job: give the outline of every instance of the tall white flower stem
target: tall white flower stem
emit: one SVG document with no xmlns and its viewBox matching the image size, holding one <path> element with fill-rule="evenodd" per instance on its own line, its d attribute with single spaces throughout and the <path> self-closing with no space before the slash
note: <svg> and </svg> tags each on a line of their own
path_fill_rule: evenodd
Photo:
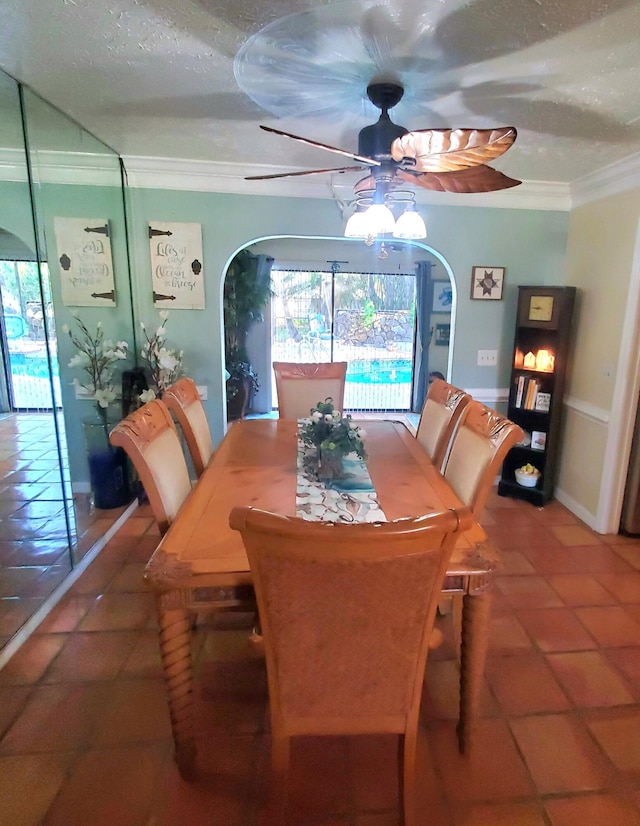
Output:
<svg viewBox="0 0 640 826">
<path fill-rule="evenodd" d="M 125 341 L 114 342 L 105 338 L 102 323 L 98 322 L 95 335 L 92 335 L 83 321 L 76 316 L 75 320 L 80 332 L 75 334 L 66 324 L 62 328 L 78 351 L 69 361 L 68 367 L 82 369 L 88 377 L 84 382 L 74 379 L 74 385 L 83 387 L 96 402 L 96 410 L 106 425 L 108 405 L 116 399 L 116 393 L 112 378 L 112 365 L 127 358 L 129 344 Z"/>
<path fill-rule="evenodd" d="M 159 313 L 161 324 L 151 336 L 142 321 L 141 325 L 146 341 L 141 350 L 141 356 L 147 362 L 151 375 L 152 384 L 156 387 L 143 392 L 140 396 L 140 400 L 144 403 L 156 397 L 161 397 L 165 390 L 184 372 L 182 363 L 184 352 L 168 347 L 166 341 L 166 326 L 169 315 L 169 311 L 163 310 Z"/>
</svg>

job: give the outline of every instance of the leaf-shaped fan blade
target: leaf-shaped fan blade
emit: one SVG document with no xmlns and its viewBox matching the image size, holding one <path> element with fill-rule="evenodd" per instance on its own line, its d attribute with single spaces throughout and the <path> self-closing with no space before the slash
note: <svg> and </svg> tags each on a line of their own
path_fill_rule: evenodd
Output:
<svg viewBox="0 0 640 826">
<path fill-rule="evenodd" d="M 272 174 L 252 176 L 245 176 L 244 180 L 265 180 L 301 176 L 318 174 L 323 173 L 331 173 L 336 172 L 341 173 L 355 171 L 361 171 L 362 167 L 343 167 L 339 168 L 320 169 L 283 173 Z"/>
<path fill-rule="evenodd" d="M 489 166 L 482 165 L 452 172 L 414 174 L 398 170 L 395 178 L 431 191 L 450 192 L 459 194 L 468 193 L 480 193 L 496 191 L 513 187 L 518 185 L 522 182 L 509 177 Z"/>
<path fill-rule="evenodd" d="M 515 127 L 500 127 L 493 129 L 431 129 L 414 131 L 394 140 L 391 147 L 391 153 L 394 161 L 400 163 L 405 159 L 415 160 L 413 167 L 416 171 L 434 173 L 455 171 L 487 163 L 500 156 L 513 145 L 517 135 Z"/>
<path fill-rule="evenodd" d="M 380 162 L 374 159 L 365 156 L 361 156 L 332 146 L 266 126 L 260 125 L 262 130 L 293 139 L 304 144 L 323 149 L 360 162 L 372 166 L 379 166 Z"/>
</svg>

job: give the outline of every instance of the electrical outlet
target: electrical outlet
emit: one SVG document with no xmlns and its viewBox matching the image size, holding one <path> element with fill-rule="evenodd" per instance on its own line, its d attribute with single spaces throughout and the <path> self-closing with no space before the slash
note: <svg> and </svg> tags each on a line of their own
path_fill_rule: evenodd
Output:
<svg viewBox="0 0 640 826">
<path fill-rule="evenodd" d="M 197 389 L 201 400 L 204 401 L 208 399 L 208 387 L 206 386 L 197 386 Z"/>
<path fill-rule="evenodd" d="M 497 365 L 497 350 L 478 350 L 477 361 L 478 366 L 493 366 Z"/>
</svg>

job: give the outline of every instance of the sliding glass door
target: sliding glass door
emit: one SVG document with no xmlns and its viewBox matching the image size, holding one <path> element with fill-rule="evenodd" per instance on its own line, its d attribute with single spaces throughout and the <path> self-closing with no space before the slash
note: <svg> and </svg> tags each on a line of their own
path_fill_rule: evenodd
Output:
<svg viewBox="0 0 640 826">
<path fill-rule="evenodd" d="M 2 260 L 0 264 L 0 300 L 2 311 L 0 322 L 5 360 L 8 395 L 8 409 L 16 411 L 50 410 L 60 407 L 60 388 L 56 350 L 55 328 L 50 293 L 47 266 L 41 266 L 43 277 L 40 282 L 37 261 Z M 48 323 L 45 335 L 45 315 Z"/>
<path fill-rule="evenodd" d="M 348 361 L 345 397 L 345 409 L 359 411 L 410 410 L 413 377 L 415 322 L 415 276 L 407 273 L 362 273 L 340 272 L 339 262 L 334 262 L 329 272 L 272 269 L 273 298 L 272 303 L 272 361 Z M 278 404 L 273 387 L 274 407 Z"/>
</svg>

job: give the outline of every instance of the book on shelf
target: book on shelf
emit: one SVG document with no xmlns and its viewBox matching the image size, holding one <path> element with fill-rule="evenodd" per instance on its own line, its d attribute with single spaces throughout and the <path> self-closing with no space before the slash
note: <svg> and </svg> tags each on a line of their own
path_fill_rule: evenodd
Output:
<svg viewBox="0 0 640 826">
<path fill-rule="evenodd" d="M 545 392 L 538 392 L 535 402 L 535 410 L 541 412 L 549 412 L 550 409 L 551 393 Z"/>
<path fill-rule="evenodd" d="M 531 448 L 537 450 L 544 451 L 546 447 L 546 432 L 536 431 L 532 431 L 531 436 Z"/>
<path fill-rule="evenodd" d="M 519 375 L 516 380 L 516 385 L 515 406 L 520 407 L 522 403 L 523 391 L 524 393 L 525 375 Z"/>
<path fill-rule="evenodd" d="M 514 381 L 514 390 L 513 403 L 514 407 L 541 412 L 549 412 L 551 397 L 551 393 L 541 391 L 542 382 L 536 378 L 523 375 L 518 375 Z"/>
<path fill-rule="evenodd" d="M 524 401 L 524 406 L 526 410 L 533 410 L 536 400 L 536 396 L 538 392 L 538 383 L 536 379 L 529 379 L 529 383 L 527 386 L 527 394 Z"/>
</svg>

